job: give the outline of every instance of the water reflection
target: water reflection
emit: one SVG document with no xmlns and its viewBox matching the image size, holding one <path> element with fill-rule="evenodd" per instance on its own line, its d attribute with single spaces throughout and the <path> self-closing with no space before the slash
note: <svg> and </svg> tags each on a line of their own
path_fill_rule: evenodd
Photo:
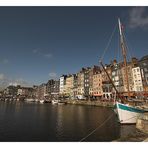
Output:
<svg viewBox="0 0 148 148">
<path fill-rule="evenodd" d="M 115 115 L 112 110 L 108 108 L 76 105 L 64 105 L 58 106 L 60 105 L 44 104 L 39 104 L 20 102 L 15 102 L 11 103 L 5 102 L 0 102 L 0 141 L 79 141 L 93 130 L 99 126 L 111 115 L 113 115 L 105 124 L 94 133 L 84 141 L 111 141 L 116 139 L 122 136 L 122 137 L 127 135 L 131 132 L 135 130 L 135 126 L 121 126 L 117 123 L 117 119 Z"/>
</svg>

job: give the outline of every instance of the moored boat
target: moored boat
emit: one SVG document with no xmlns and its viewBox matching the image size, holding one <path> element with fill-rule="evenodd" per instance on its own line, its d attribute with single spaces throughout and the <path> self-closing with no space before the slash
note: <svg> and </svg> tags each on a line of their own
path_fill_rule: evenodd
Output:
<svg viewBox="0 0 148 148">
<path fill-rule="evenodd" d="M 32 99 L 25 99 L 26 102 L 34 102 L 36 100 Z"/>
<path fill-rule="evenodd" d="M 114 108 L 115 112 L 117 115 L 120 123 L 123 124 L 135 124 L 138 117 L 142 114 L 148 110 L 140 108 L 139 108 L 134 105 L 130 105 L 125 102 L 125 100 L 131 98 L 130 93 L 129 85 L 128 70 L 127 58 L 126 54 L 126 50 L 127 46 L 125 42 L 125 36 L 123 34 L 123 26 L 121 24 L 120 19 L 118 19 L 119 29 L 120 41 L 122 52 L 123 58 L 123 62 L 125 77 L 126 85 L 127 89 L 127 93 L 128 95 L 126 99 L 122 96 L 121 95 L 118 91 L 119 91 L 114 84 L 114 83 L 106 70 L 100 59 L 100 64 L 102 65 L 103 69 L 106 73 L 108 78 L 112 85 L 117 95 L 116 97 L 115 107 Z M 117 96 L 120 99 L 117 100 Z M 123 103 L 121 103 L 119 102 L 121 101 Z M 132 100 L 131 100 L 132 102 L 134 101 Z M 120 85 L 119 83 L 118 85 Z"/>
<path fill-rule="evenodd" d="M 51 100 L 52 104 L 58 104 L 60 102 L 57 100 L 52 100 L 52 102 Z"/>
<path fill-rule="evenodd" d="M 127 104 L 123 104 L 116 101 L 115 108 L 115 112 L 117 113 L 119 121 L 121 124 L 135 124 L 137 120 L 137 119 L 142 113 L 146 112 L 145 110 L 134 107 Z"/>
<path fill-rule="evenodd" d="M 38 101 L 42 104 L 44 103 L 44 100 L 42 100 Z"/>
</svg>

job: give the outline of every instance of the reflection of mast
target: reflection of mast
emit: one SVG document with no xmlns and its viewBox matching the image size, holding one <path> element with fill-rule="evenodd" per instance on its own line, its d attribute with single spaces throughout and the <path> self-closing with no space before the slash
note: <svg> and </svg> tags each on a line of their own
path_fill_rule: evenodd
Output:
<svg viewBox="0 0 148 148">
<path fill-rule="evenodd" d="M 119 27 L 120 39 L 122 52 L 124 61 L 125 73 L 126 81 L 127 85 L 128 97 L 130 97 L 129 85 L 128 76 L 127 64 L 126 51 L 126 47 L 124 41 L 123 33 L 123 29 L 121 25 L 120 19 L 118 19 Z"/>
</svg>

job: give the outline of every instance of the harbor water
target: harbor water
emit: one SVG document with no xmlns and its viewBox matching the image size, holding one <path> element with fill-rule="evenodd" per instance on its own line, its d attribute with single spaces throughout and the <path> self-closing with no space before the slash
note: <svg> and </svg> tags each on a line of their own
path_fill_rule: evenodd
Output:
<svg viewBox="0 0 148 148">
<path fill-rule="evenodd" d="M 89 106 L 79 105 L 63 105 L 41 104 L 37 103 L 17 102 L 6 102 L 0 101 L 0 141 L 16 141 L 20 142 L 22 141 L 49 142 L 77 142 L 83 140 L 84 141 L 103 142 L 112 141 L 119 138 L 126 136 L 132 132 L 136 131 L 135 125 L 126 125 L 122 126 L 117 122 L 117 118 L 112 109 L 110 108 Z M 109 120 L 105 122 L 107 118 Z M 89 134 L 92 132 L 91 136 Z"/>
</svg>

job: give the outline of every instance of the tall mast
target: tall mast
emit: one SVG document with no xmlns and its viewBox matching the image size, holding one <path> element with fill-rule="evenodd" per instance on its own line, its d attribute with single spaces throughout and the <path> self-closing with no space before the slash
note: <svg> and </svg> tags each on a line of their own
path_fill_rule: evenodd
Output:
<svg viewBox="0 0 148 148">
<path fill-rule="evenodd" d="M 118 19 L 119 28 L 120 40 L 121 46 L 123 57 L 124 62 L 125 72 L 126 81 L 127 85 L 128 97 L 130 97 L 129 83 L 128 76 L 127 64 L 126 51 L 126 47 L 124 42 L 123 31 L 121 24 L 120 19 Z"/>
</svg>

